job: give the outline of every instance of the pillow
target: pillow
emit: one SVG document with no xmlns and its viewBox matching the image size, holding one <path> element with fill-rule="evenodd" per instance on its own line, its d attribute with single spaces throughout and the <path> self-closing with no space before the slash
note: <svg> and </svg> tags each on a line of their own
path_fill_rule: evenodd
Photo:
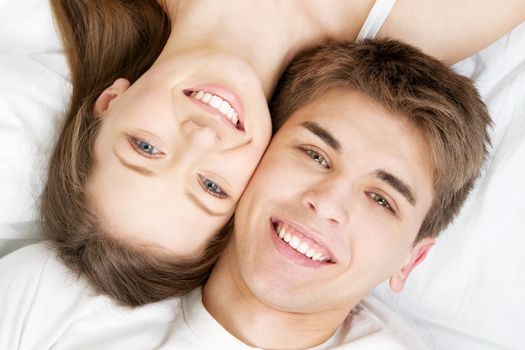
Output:
<svg viewBox="0 0 525 350">
<path fill-rule="evenodd" d="M 47 159 L 55 138 L 57 121 L 63 113 L 70 94 L 69 71 L 54 24 L 48 1 L 30 0 L 18 1 L 14 0 L 0 1 L 0 163 L 0 255 L 26 244 L 33 242 L 39 238 L 34 223 L 37 214 L 36 207 L 37 199 L 42 186 L 42 180 L 47 164 Z"/>
<path fill-rule="evenodd" d="M 492 148 L 482 176 L 453 224 L 444 231 L 426 260 L 412 273 L 403 292 L 397 295 L 392 293 L 385 284 L 375 290 L 373 294 L 404 315 L 427 341 L 436 349 L 470 349 L 523 348 L 525 317 L 525 259 L 522 254 L 525 243 L 525 211 L 522 205 L 525 192 L 525 105 L 525 23 L 483 51 L 455 65 L 457 71 L 473 78 L 489 108 L 494 124 L 492 132 Z"/>
</svg>

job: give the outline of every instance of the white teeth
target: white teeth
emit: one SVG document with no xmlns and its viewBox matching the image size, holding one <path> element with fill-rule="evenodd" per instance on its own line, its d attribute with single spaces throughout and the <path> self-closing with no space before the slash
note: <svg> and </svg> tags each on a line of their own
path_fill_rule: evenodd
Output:
<svg viewBox="0 0 525 350">
<path fill-rule="evenodd" d="M 227 115 L 226 116 L 236 125 L 238 121 L 237 114 L 233 108 L 231 108 L 227 113 Z"/>
<path fill-rule="evenodd" d="M 305 254 L 308 258 L 312 258 L 313 256 L 316 252 L 314 249 L 309 249 Z"/>
<path fill-rule="evenodd" d="M 211 107 L 217 110 L 222 114 L 235 126 L 238 124 L 238 115 L 234 108 L 226 101 L 219 97 L 206 92 L 201 90 L 199 91 L 193 91 L 190 96 L 202 102 L 207 104 Z"/>
<path fill-rule="evenodd" d="M 203 98 L 202 96 L 201 101 L 205 103 L 209 103 L 212 97 L 212 95 L 208 93 L 204 93 Z"/>
<path fill-rule="evenodd" d="M 289 243 L 291 247 L 297 250 L 298 246 L 299 246 L 300 242 L 299 238 L 295 237 L 297 236 L 292 236 L 292 238 Z"/>
<path fill-rule="evenodd" d="M 222 99 L 216 96 L 213 96 L 209 102 L 208 104 L 212 107 L 218 109 L 223 101 Z"/>
<path fill-rule="evenodd" d="M 277 224 L 276 231 L 278 235 L 282 240 L 290 245 L 294 249 L 314 261 L 326 261 L 329 259 L 322 253 L 318 252 L 313 248 L 309 247 L 308 243 L 300 241 L 300 238 L 286 231 L 286 230 L 281 224 Z"/>
<path fill-rule="evenodd" d="M 324 257 L 322 253 L 317 252 L 312 256 L 312 260 L 316 261 L 320 261 L 324 260 Z"/>
<path fill-rule="evenodd" d="M 307 254 L 305 253 L 307 252 L 309 247 L 308 248 L 308 244 L 307 244 L 303 242 L 303 243 L 300 244 L 297 248 L 297 250 L 303 254 Z"/>
<path fill-rule="evenodd" d="M 232 109 L 231 108 L 228 102 L 224 101 L 223 100 L 219 108 L 220 112 L 226 115 L 227 115 L 228 111 Z"/>
</svg>

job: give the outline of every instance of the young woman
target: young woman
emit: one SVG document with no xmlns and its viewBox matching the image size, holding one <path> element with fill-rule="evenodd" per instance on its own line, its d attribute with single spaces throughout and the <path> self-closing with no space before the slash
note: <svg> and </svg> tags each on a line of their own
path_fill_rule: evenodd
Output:
<svg viewBox="0 0 525 350">
<path fill-rule="evenodd" d="M 85 277 L 98 292 L 107 294 L 124 304 L 135 306 L 189 291 L 203 282 L 227 240 L 228 227 L 222 229 L 233 214 L 236 204 L 270 139 L 271 121 L 267 103 L 280 74 L 292 57 L 301 50 L 323 41 L 356 39 L 361 28 L 371 36 L 381 28 L 380 35 L 390 35 L 410 42 L 443 59 L 454 61 L 469 54 L 495 39 L 523 19 L 523 4 L 516 0 L 507 0 L 495 19 L 488 1 L 473 3 L 467 1 L 414 3 L 407 1 L 338 0 L 322 1 L 173 1 L 78 1 L 52 0 L 55 16 L 63 38 L 71 69 L 73 89 L 71 104 L 50 163 L 47 182 L 41 200 L 41 214 L 44 232 L 56 247 L 59 255 L 69 267 Z M 463 28 L 476 29 L 466 33 Z"/>
</svg>

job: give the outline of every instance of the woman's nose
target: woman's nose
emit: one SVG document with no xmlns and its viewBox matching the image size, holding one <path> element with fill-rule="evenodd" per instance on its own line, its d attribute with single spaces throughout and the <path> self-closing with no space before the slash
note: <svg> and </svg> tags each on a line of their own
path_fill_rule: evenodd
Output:
<svg viewBox="0 0 525 350">
<path fill-rule="evenodd" d="M 186 151 L 190 148 L 196 151 L 201 152 L 208 152 L 212 150 L 220 148 L 221 143 L 219 137 L 213 128 L 206 125 L 202 125 L 190 120 L 186 120 L 181 125 L 181 131 L 184 137 L 185 141 L 185 145 Z"/>
</svg>

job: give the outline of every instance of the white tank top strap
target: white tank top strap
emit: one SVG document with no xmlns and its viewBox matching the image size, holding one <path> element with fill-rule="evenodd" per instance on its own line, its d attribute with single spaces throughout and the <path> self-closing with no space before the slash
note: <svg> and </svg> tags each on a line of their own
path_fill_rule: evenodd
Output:
<svg viewBox="0 0 525 350">
<path fill-rule="evenodd" d="M 379 31 L 392 9 L 396 1 L 397 0 L 376 0 L 376 1 L 363 25 L 358 35 L 356 40 L 370 39 L 374 38 Z"/>
</svg>

